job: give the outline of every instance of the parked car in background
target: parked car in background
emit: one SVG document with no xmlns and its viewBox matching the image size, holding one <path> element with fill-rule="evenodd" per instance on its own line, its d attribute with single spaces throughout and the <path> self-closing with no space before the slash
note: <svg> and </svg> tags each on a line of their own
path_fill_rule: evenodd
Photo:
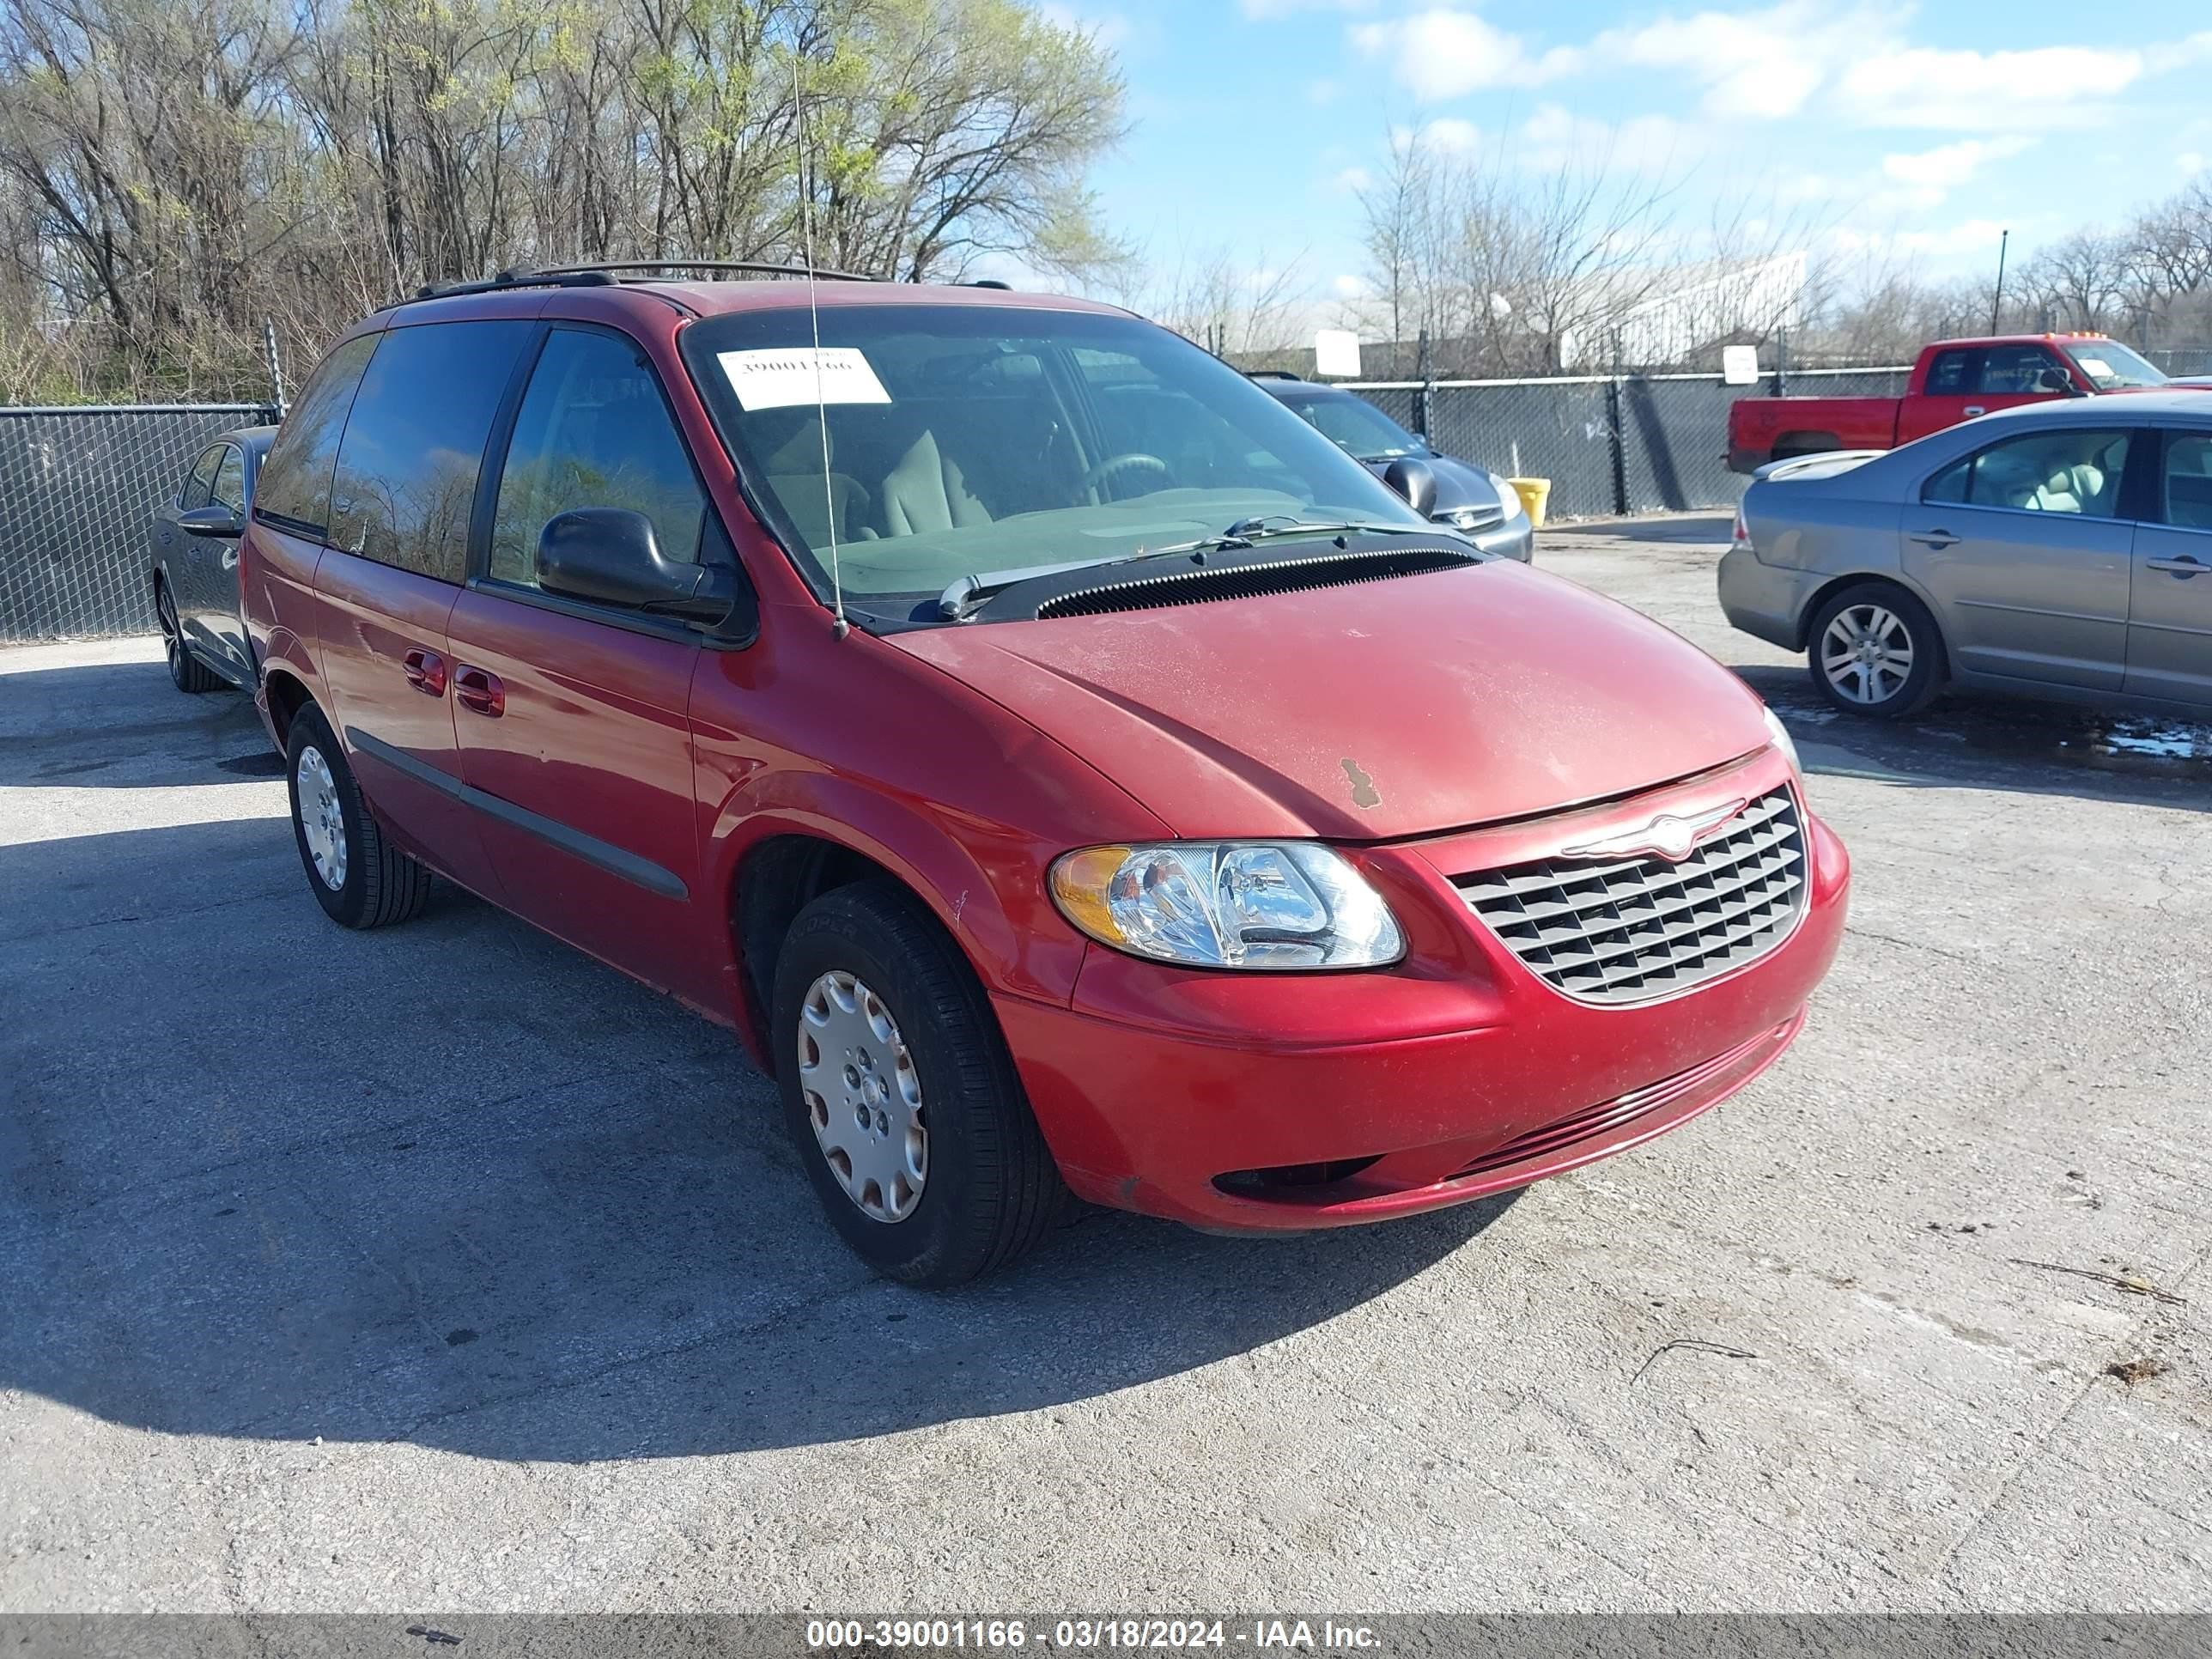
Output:
<svg viewBox="0 0 2212 1659">
<path fill-rule="evenodd" d="M 1407 461 L 1419 464 L 1434 479 L 1434 498 L 1425 507 L 1430 517 L 1467 533 L 1486 550 L 1528 563 L 1533 560 L 1533 526 L 1516 492 L 1498 474 L 1435 450 L 1423 439 L 1401 427 L 1375 404 L 1341 387 L 1309 381 L 1285 371 L 1257 371 L 1250 378 L 1380 477 Z"/>
<path fill-rule="evenodd" d="M 2124 344 L 2094 332 L 1996 337 L 1942 341 L 1923 348 L 1902 398 L 1787 397 L 1739 399 L 1729 409 L 1728 462 L 1733 470 L 1749 473 L 1771 461 L 1835 451 L 1886 450 L 2002 408 L 2096 394 L 2152 391 L 2171 385 L 2166 376 Z"/>
<path fill-rule="evenodd" d="M 779 1084 L 792 1139 L 834 1226 L 861 1258 L 909 1282 L 950 1284 L 1007 1261 L 1039 1240 L 1067 1194 L 1219 1230 L 1295 1230 L 1374 1221 L 1467 1201 L 1638 1145 L 1732 1094 L 1783 1054 L 1841 938 L 1849 860 L 1806 804 L 1789 736 L 1741 681 L 1664 627 L 1429 524 L 1342 451 L 1210 354 L 1119 310 L 1061 297 L 867 282 L 631 282 L 603 270 L 506 277 L 387 307 L 343 335 L 303 390 L 268 461 L 246 536 L 248 620 L 308 889 L 335 921 L 369 928 L 418 912 L 434 870 L 730 1026 Z"/>
<path fill-rule="evenodd" d="M 208 442 L 170 501 L 155 514 L 148 527 L 151 598 L 171 677 L 180 690 L 198 694 L 225 685 L 253 690 L 253 669 L 241 617 L 240 561 L 241 540 L 260 466 L 278 428 L 266 425 L 228 432 Z"/>
<path fill-rule="evenodd" d="M 2212 398 L 2174 391 L 2118 399 L 2046 404 L 1997 413 L 1882 454 L 1813 458 L 1772 469 L 1747 489 L 1718 576 L 1720 602 L 1734 626 L 1788 649 L 1806 651 L 1814 684 L 1840 709 L 1889 719 L 1917 713 L 1946 686 L 2204 713 L 2212 704 Z"/>
</svg>

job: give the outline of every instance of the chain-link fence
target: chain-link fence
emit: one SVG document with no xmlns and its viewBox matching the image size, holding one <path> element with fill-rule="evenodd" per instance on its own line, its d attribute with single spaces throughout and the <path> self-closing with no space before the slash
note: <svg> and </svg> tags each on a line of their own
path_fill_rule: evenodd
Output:
<svg viewBox="0 0 2212 1659">
<path fill-rule="evenodd" d="M 11 641 L 146 632 L 154 626 L 147 570 L 149 519 L 173 495 L 200 450 L 216 434 L 272 419 L 270 411 L 250 404 L 109 407 L 0 408 L 0 641 Z"/>
<path fill-rule="evenodd" d="M 1771 375 L 1752 386 L 1729 386 L 1715 374 L 1664 374 L 1431 383 L 1344 383 L 1404 425 L 1425 432 L 1437 449 L 1507 476 L 1551 479 L 1550 513 L 1564 517 L 1734 507 L 1747 480 L 1726 468 L 1727 410 L 1737 399 L 1776 395 Z M 1910 368 L 1887 367 L 1863 369 L 1794 371 L 1784 381 L 1784 394 L 1830 397 L 1899 397 L 1904 392 Z"/>
</svg>

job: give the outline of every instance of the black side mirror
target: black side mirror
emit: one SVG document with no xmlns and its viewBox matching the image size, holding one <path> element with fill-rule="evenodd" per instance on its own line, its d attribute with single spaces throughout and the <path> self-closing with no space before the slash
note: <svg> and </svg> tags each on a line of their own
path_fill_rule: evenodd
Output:
<svg viewBox="0 0 2212 1659">
<path fill-rule="evenodd" d="M 540 587 L 549 592 L 717 625 L 729 616 L 739 595 L 737 572 L 726 567 L 669 561 L 659 550 L 651 522 L 644 514 L 621 508 L 590 507 L 566 511 L 550 520 L 540 532 L 535 564 Z"/>
<path fill-rule="evenodd" d="M 1436 501 L 1437 485 L 1434 472 L 1423 460 L 1408 457 L 1392 461 L 1383 474 L 1383 482 L 1425 519 L 1431 515 Z"/>
<path fill-rule="evenodd" d="M 212 503 L 180 512 L 178 520 L 179 528 L 193 536 L 220 538 L 234 538 L 242 535 L 245 527 L 243 516 L 222 504 Z"/>
<path fill-rule="evenodd" d="M 2075 396 L 2087 395 L 2077 385 L 2070 370 L 2063 366 L 2046 366 L 2039 372 L 2037 381 L 2037 390 L 2041 392 Z"/>
</svg>

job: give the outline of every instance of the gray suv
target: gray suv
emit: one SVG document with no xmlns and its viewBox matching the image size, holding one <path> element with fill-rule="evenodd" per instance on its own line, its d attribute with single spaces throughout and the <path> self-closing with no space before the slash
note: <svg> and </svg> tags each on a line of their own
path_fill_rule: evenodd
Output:
<svg viewBox="0 0 2212 1659">
<path fill-rule="evenodd" d="M 1733 626 L 1788 649 L 1806 651 L 1814 682 L 1838 708 L 1877 719 L 1914 714 L 1946 687 L 2200 713 L 2212 708 L 2212 415 L 2200 393 L 2148 392 L 2003 410 L 1884 453 L 1846 453 L 1776 463 L 1762 470 L 1746 493 L 1718 575 L 1719 599 Z"/>
</svg>

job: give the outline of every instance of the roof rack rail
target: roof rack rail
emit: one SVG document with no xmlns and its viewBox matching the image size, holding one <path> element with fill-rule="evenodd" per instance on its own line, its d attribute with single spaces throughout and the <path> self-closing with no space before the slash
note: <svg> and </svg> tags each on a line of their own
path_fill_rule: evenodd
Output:
<svg viewBox="0 0 2212 1659">
<path fill-rule="evenodd" d="M 602 262 L 547 268 L 538 275 L 550 276 L 580 276 L 597 272 L 613 281 L 611 273 L 627 271 L 682 270 L 800 276 L 812 276 L 823 280 L 879 282 L 886 279 L 867 274 L 817 267 L 811 269 L 804 264 L 776 262 L 672 258 L 668 259 Z"/>
<path fill-rule="evenodd" d="M 538 287 L 577 287 L 611 285 L 616 279 L 605 272 L 578 269 L 553 271 L 505 270 L 488 279 L 423 285 L 396 303 L 406 303 L 437 298 L 498 291 L 516 288 Z"/>
<path fill-rule="evenodd" d="M 1261 368 L 1247 371 L 1247 378 L 1257 380 L 1273 380 L 1294 381 L 1303 381 L 1304 377 L 1292 371 L 1276 368 Z"/>
</svg>

